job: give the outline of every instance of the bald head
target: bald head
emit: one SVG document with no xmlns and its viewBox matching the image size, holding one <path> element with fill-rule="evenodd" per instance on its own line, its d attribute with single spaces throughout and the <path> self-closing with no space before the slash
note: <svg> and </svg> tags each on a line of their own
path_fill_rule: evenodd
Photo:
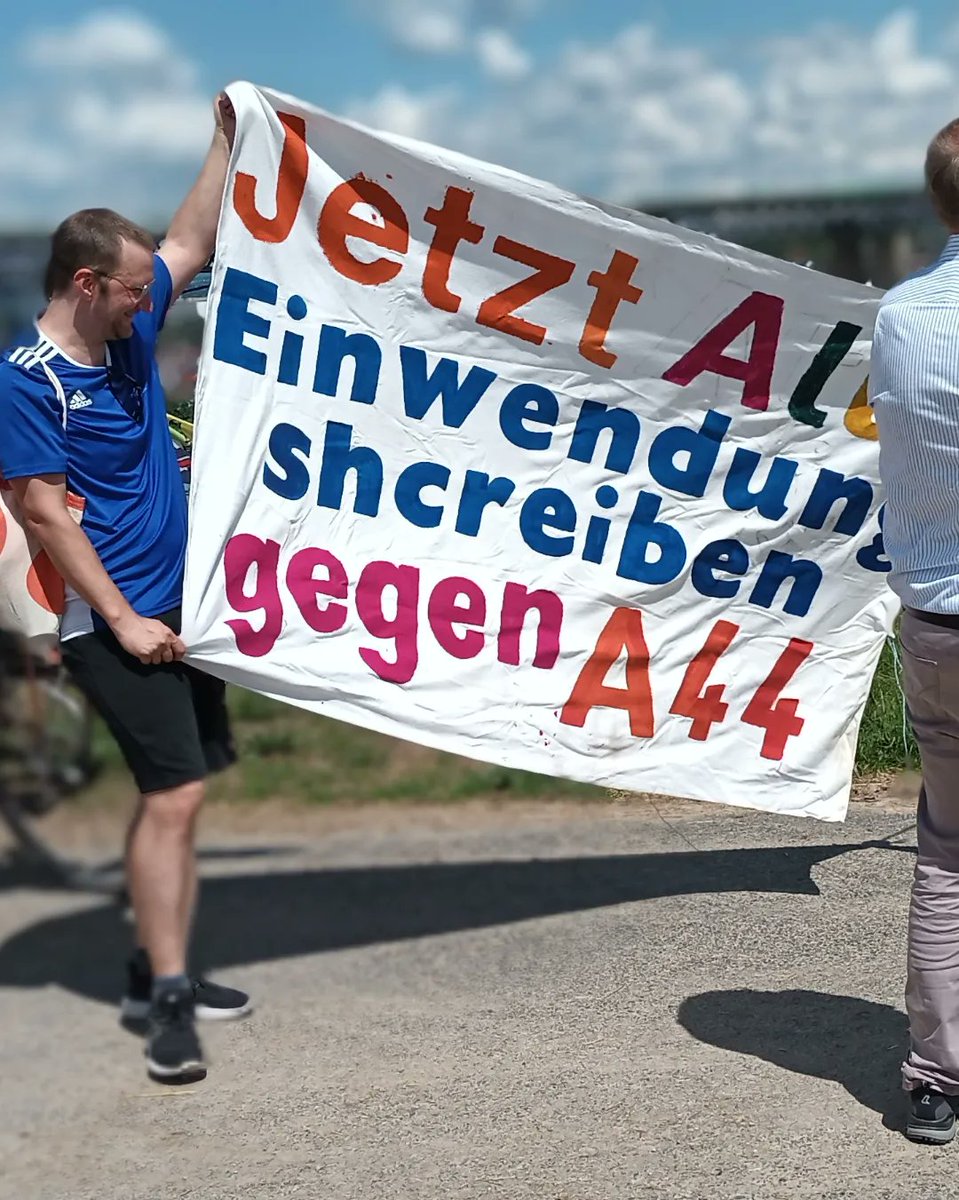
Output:
<svg viewBox="0 0 959 1200">
<path fill-rule="evenodd" d="M 925 167 L 925 175 L 928 190 L 939 215 L 942 220 L 952 232 L 959 232 L 959 119 L 955 119 L 938 132 L 928 146 Z"/>
</svg>

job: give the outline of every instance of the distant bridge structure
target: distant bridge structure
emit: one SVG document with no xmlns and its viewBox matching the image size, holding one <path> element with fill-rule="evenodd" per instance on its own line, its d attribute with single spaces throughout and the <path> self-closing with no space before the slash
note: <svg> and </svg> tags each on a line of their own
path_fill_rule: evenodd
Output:
<svg viewBox="0 0 959 1200">
<path fill-rule="evenodd" d="M 919 189 L 874 192 L 768 196 L 737 199 L 683 200 L 636 206 L 671 222 L 788 260 L 806 263 L 828 273 L 885 288 L 934 258 L 946 236 L 925 194 Z"/>
</svg>

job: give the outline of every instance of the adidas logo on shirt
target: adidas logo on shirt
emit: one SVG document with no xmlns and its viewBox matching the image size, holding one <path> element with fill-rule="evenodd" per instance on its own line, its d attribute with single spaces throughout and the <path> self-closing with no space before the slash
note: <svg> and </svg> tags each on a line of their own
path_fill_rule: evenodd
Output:
<svg viewBox="0 0 959 1200">
<path fill-rule="evenodd" d="M 72 393 L 68 401 L 68 407 L 71 411 L 85 408 L 90 406 L 95 402 L 84 393 L 78 389 Z"/>
</svg>

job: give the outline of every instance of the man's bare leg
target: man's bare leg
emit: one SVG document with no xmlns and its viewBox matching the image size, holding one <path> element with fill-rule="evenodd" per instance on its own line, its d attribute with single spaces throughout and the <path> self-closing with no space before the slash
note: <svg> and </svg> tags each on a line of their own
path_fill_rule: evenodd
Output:
<svg viewBox="0 0 959 1200">
<path fill-rule="evenodd" d="M 196 820 L 204 795 L 204 783 L 198 781 L 143 796 L 128 833 L 126 856 L 127 876 L 139 943 L 147 953 L 154 976 L 185 975 L 187 967 L 187 947 L 197 886 L 194 840 Z"/>
</svg>

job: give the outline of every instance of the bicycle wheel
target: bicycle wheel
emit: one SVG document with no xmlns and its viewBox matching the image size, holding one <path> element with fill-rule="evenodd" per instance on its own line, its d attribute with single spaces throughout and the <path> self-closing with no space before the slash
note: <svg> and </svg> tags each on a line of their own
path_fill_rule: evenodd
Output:
<svg viewBox="0 0 959 1200">
<path fill-rule="evenodd" d="M 0 789 L 26 813 L 36 816 L 49 811 L 64 797 L 90 781 L 96 771 L 92 751 L 92 713 L 86 701 L 69 683 L 60 669 L 55 669 L 51 675 L 29 674 L 4 680 L 8 694 L 4 697 L 5 720 L 0 738 Z"/>
</svg>

